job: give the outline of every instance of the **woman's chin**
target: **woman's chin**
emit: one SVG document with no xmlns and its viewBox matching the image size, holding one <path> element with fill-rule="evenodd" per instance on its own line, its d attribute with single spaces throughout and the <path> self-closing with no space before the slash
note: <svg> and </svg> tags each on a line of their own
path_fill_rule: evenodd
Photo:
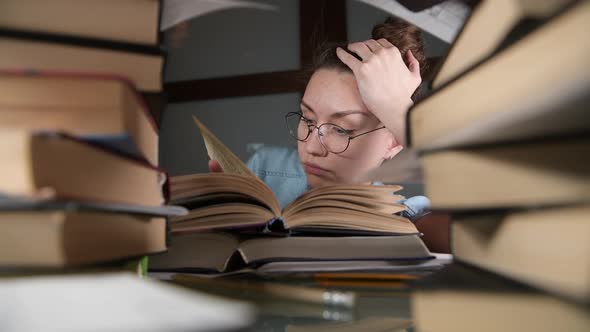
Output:
<svg viewBox="0 0 590 332">
<path fill-rule="evenodd" d="M 308 187 L 311 189 L 334 185 L 359 185 L 363 184 L 370 185 L 372 181 L 365 181 L 367 180 L 362 181 L 359 179 L 350 179 L 350 181 L 346 181 L 341 179 L 329 179 L 322 177 L 316 176 L 312 174 L 306 174 Z"/>
<path fill-rule="evenodd" d="M 324 178 L 319 177 L 311 174 L 305 174 L 307 175 L 307 179 L 308 185 L 310 189 L 318 188 L 330 185 L 332 185 L 337 184 L 333 181 L 330 181 Z"/>
</svg>

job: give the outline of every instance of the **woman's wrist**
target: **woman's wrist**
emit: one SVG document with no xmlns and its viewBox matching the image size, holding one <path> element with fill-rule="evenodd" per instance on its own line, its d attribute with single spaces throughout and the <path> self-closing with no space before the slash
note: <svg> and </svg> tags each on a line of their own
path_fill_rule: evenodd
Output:
<svg viewBox="0 0 590 332">
<path fill-rule="evenodd" d="M 392 133 L 399 144 L 405 147 L 406 120 L 406 116 L 409 108 L 413 105 L 413 101 L 409 98 L 407 100 L 400 102 L 398 98 L 396 103 L 390 103 L 389 105 L 373 109 L 372 112 L 385 126 Z"/>
</svg>

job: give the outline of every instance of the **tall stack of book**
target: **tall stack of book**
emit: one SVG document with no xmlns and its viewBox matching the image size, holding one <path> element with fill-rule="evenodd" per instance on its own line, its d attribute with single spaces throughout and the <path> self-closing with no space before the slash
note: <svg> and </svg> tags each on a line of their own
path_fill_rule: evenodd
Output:
<svg viewBox="0 0 590 332">
<path fill-rule="evenodd" d="M 447 330 L 464 331 L 554 330 L 581 331 L 590 327 L 590 114 L 587 106 L 590 99 L 590 44 L 585 36 L 590 18 L 590 1 L 563 1 L 545 18 L 522 20 L 506 38 L 496 38 L 495 44 L 484 46 L 493 52 L 476 61 L 469 56 L 482 50 L 470 41 L 496 33 L 484 28 L 485 17 L 493 16 L 496 21 L 508 18 L 514 22 L 510 15 L 498 16 L 494 9 L 495 1 L 482 1 L 461 33 L 439 72 L 439 85 L 433 94 L 419 102 L 410 111 L 408 117 L 408 138 L 412 147 L 419 151 L 424 173 L 425 189 L 434 209 L 452 211 L 451 246 L 458 265 L 433 277 L 414 293 L 413 306 L 417 328 L 421 331 Z M 516 7 L 519 3 L 542 6 L 543 2 L 502 1 Z"/>
<path fill-rule="evenodd" d="M 0 176 L 0 265 L 2 269 L 79 267 L 136 257 L 166 250 L 166 216 L 171 210 L 162 206 L 167 200 L 167 175 L 158 168 L 158 127 L 144 99 L 144 94 L 157 95 L 161 93 L 164 56 L 159 47 L 159 26 L 160 2 L 155 0 L 127 1 L 65 0 L 48 1 L 33 0 L 3 0 L 0 13 L 0 154 L 3 170 Z"/>
</svg>

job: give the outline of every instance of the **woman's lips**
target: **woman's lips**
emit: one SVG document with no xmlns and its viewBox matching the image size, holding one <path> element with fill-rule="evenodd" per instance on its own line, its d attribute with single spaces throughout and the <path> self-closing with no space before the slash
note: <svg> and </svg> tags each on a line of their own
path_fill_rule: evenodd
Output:
<svg viewBox="0 0 590 332">
<path fill-rule="evenodd" d="M 310 174 L 318 176 L 325 176 L 329 171 L 320 167 L 317 165 L 309 163 L 303 163 L 304 169 L 304 171 L 308 174 Z"/>
</svg>

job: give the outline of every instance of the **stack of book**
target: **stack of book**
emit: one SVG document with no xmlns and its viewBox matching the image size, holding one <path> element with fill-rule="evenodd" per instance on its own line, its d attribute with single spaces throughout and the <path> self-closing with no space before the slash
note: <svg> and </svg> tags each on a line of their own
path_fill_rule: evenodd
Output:
<svg viewBox="0 0 590 332">
<path fill-rule="evenodd" d="M 523 20 L 514 19 L 516 9 L 498 17 L 494 1 L 482 1 L 466 24 L 439 71 L 438 85 L 431 95 L 414 105 L 408 115 L 408 138 L 412 147 L 419 152 L 424 174 L 425 189 L 434 209 L 452 212 L 451 245 L 455 260 L 462 264 L 436 275 L 415 292 L 413 303 L 417 328 L 421 331 L 448 330 L 466 331 L 525 330 L 545 331 L 566 330 L 586 330 L 590 324 L 590 188 L 590 114 L 587 106 L 590 99 L 590 44 L 584 36 L 590 16 L 590 3 L 586 1 L 559 1 L 549 10 L 544 2 L 526 2 L 529 7 L 539 7 L 534 13 L 547 13 Z M 500 26 L 509 25 L 515 28 L 508 33 L 485 27 L 490 17 Z M 504 35 L 485 45 L 486 51 L 474 41 L 497 33 Z M 502 1 L 516 8 L 520 1 Z M 472 58 L 473 53 L 483 56 L 477 60 Z"/>
<path fill-rule="evenodd" d="M 177 211 L 162 206 L 167 200 L 167 175 L 158 168 L 158 128 L 143 94 L 161 94 L 164 56 L 159 47 L 160 1 L 89 1 L 61 0 L 57 1 L 3 0 L 0 15 L 0 139 L 0 159 L 4 167 L 0 177 L 0 266 L 2 270 L 74 267 L 80 267 L 145 255 L 166 250 L 166 215 Z"/>
<path fill-rule="evenodd" d="M 171 178 L 171 201 L 190 210 L 187 215 L 171 218 L 170 227 L 172 236 L 169 251 L 165 254 L 152 257 L 150 267 L 154 271 L 186 271 L 208 273 L 246 273 L 273 274 L 301 272 L 371 270 L 387 271 L 429 270 L 441 267 L 436 264 L 428 264 L 434 257 L 422 242 L 418 231 L 411 221 L 395 214 L 404 210 L 404 205 L 394 203 L 403 197 L 394 195 L 400 186 L 337 185 L 310 190 L 282 209 L 272 191 L 259 179 L 195 117 L 196 123 L 202 134 L 210 157 L 220 163 L 225 172 L 184 175 Z"/>
</svg>

